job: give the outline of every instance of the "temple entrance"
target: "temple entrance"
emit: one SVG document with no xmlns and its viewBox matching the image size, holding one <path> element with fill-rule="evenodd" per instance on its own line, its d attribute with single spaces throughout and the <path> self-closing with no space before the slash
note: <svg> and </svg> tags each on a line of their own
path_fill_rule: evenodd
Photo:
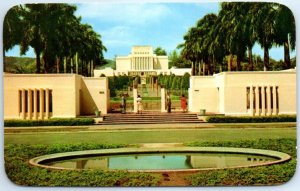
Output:
<svg viewBox="0 0 300 191">
<path fill-rule="evenodd" d="M 111 92 L 110 101 L 110 113 L 120 113 L 124 112 L 124 107 L 121 106 L 124 104 L 124 97 L 126 101 L 126 107 L 125 111 L 128 113 L 136 112 L 134 104 L 138 95 L 142 98 L 143 110 L 144 112 L 150 111 L 154 111 L 161 112 L 161 87 L 158 83 L 157 77 L 147 74 L 147 75 L 143 72 L 141 72 L 140 75 L 134 76 L 129 83 L 130 84 L 125 85 L 120 89 L 115 90 L 114 92 L 110 91 Z"/>
</svg>

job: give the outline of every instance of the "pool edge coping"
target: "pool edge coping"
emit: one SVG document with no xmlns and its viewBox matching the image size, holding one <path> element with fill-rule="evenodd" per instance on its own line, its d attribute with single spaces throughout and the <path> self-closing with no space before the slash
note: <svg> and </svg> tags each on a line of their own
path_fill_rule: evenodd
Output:
<svg viewBox="0 0 300 191">
<path fill-rule="evenodd" d="M 102 149 L 92 150 L 78 151 L 59 153 L 44 155 L 33 158 L 29 160 L 29 164 L 33 166 L 38 167 L 55 170 L 73 170 L 77 171 L 88 170 L 95 170 L 93 169 L 80 169 L 57 167 L 40 164 L 39 163 L 46 160 L 57 159 L 65 157 L 73 157 L 85 155 L 108 155 L 131 154 L 138 154 L 163 153 L 177 153 L 184 152 L 199 153 L 203 152 L 208 153 L 218 153 L 223 152 L 223 153 L 246 154 L 252 154 L 273 157 L 279 160 L 265 162 L 260 164 L 246 165 L 222 168 L 213 168 L 191 169 L 174 169 L 136 170 L 102 170 L 105 171 L 116 171 L 139 172 L 195 172 L 211 170 L 231 169 L 251 167 L 268 166 L 275 164 L 279 164 L 291 160 L 291 156 L 285 153 L 277 151 L 271 150 L 258 149 L 246 148 L 224 147 L 173 147 L 151 148 L 139 148 L 133 147 L 129 148 Z"/>
</svg>

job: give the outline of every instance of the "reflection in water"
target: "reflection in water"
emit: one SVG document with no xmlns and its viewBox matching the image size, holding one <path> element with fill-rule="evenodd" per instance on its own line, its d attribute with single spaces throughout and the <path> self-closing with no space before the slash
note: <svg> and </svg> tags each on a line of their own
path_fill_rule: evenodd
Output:
<svg viewBox="0 0 300 191">
<path fill-rule="evenodd" d="M 120 155 L 104 156 L 81 158 L 57 161 L 54 161 L 46 164 L 46 165 L 59 167 L 79 169 L 91 169 L 114 170 L 144 170 L 155 169 L 159 170 L 168 169 L 190 169 L 213 168 L 222 168 L 246 165 L 252 165 L 261 163 L 269 161 L 273 161 L 277 159 L 270 157 L 257 155 L 235 154 L 213 153 L 186 153 L 180 154 L 164 153 L 162 154 L 146 154 L 124 155 Z"/>
</svg>

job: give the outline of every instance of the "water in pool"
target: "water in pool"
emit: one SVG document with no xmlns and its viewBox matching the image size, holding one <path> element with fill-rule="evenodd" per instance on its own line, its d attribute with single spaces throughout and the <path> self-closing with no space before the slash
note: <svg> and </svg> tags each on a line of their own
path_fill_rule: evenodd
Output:
<svg viewBox="0 0 300 191">
<path fill-rule="evenodd" d="M 90 169 L 113 170 L 150 170 L 181 169 L 221 168 L 249 165 L 256 165 L 256 164 L 277 160 L 275 158 L 264 156 L 244 154 L 212 153 L 172 153 L 158 154 L 142 154 L 120 155 L 101 156 L 97 156 L 82 158 L 69 159 L 49 162 L 44 164 L 51 166 L 67 168 L 78 169 Z"/>
</svg>

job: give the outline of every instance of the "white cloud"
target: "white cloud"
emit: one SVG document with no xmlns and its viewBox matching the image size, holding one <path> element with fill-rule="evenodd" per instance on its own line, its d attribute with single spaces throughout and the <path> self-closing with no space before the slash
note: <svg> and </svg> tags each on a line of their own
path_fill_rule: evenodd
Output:
<svg viewBox="0 0 300 191">
<path fill-rule="evenodd" d="M 115 22 L 122 22 L 131 25 L 140 25 L 147 24 L 160 21 L 159 19 L 168 15 L 172 13 L 167 6 L 162 4 L 145 4 L 139 3 L 129 4 L 117 3 L 119 4 L 113 3 L 88 3 L 86 4 L 82 4 L 78 5 L 78 9 L 76 12 L 76 16 L 81 16 L 85 19 L 97 19 L 102 21 Z"/>
</svg>

